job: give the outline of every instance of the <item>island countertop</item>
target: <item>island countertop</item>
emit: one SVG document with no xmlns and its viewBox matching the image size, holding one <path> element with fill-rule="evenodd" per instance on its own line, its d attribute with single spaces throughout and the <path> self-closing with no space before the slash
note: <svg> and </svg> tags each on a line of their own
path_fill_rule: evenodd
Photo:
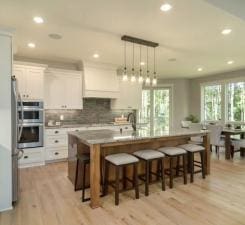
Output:
<svg viewBox="0 0 245 225">
<path fill-rule="evenodd" d="M 76 174 L 79 172 L 77 164 L 77 155 L 86 154 L 90 154 L 89 178 L 89 182 L 86 183 L 90 185 L 90 204 L 93 209 L 101 206 L 100 189 L 101 191 L 101 175 L 104 171 L 103 162 L 106 155 L 122 152 L 131 154 L 136 151 L 146 149 L 157 149 L 164 146 L 176 146 L 188 143 L 191 137 L 198 136 L 203 136 L 203 145 L 205 148 L 205 173 L 210 175 L 210 136 L 208 130 L 204 130 L 182 129 L 166 131 L 153 129 L 142 128 L 135 131 L 129 131 L 129 130 L 120 132 L 107 129 L 68 132 L 68 177 L 74 185 L 78 185 L 80 183 L 75 181 Z"/>
<path fill-rule="evenodd" d="M 172 137 L 193 136 L 203 136 L 210 132 L 207 130 L 195 130 L 180 128 L 182 129 L 166 131 L 161 130 L 145 129 L 139 129 L 135 131 L 126 131 L 120 132 L 107 129 L 100 130 L 80 131 L 68 132 L 69 135 L 72 135 L 79 139 L 79 140 L 85 144 L 89 145 L 100 144 L 105 144 L 118 142 L 144 140 L 165 137 Z"/>
</svg>

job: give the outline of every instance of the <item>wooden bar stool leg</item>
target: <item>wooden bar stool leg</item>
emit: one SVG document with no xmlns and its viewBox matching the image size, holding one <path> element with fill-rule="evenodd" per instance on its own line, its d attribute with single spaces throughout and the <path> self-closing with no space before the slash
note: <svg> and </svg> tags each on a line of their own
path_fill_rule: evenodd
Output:
<svg viewBox="0 0 245 225">
<path fill-rule="evenodd" d="M 164 159 L 160 159 L 158 160 L 160 167 L 160 173 L 159 173 L 161 176 L 162 185 L 162 189 L 164 192 L 166 188 L 165 187 L 165 179 L 164 164 Z"/>
<path fill-rule="evenodd" d="M 139 199 L 139 192 L 138 177 L 138 165 L 136 164 L 133 165 L 134 169 L 134 180 L 135 194 L 136 199 Z"/>
<path fill-rule="evenodd" d="M 188 173 L 191 173 L 191 164 L 192 166 L 191 161 L 191 153 L 189 152 L 187 152 L 188 162 Z"/>
<path fill-rule="evenodd" d="M 187 184 L 187 167 L 186 158 L 186 154 L 184 154 L 183 157 L 183 169 L 184 173 L 183 171 L 184 180 L 184 184 Z"/>
<path fill-rule="evenodd" d="M 115 189 L 115 205 L 119 205 L 119 168 L 121 167 L 117 166 L 116 167 L 116 174 Z"/>
<path fill-rule="evenodd" d="M 108 186 L 109 172 L 109 164 L 106 160 L 105 163 L 105 167 L 104 182 L 104 186 L 103 195 L 107 195 L 108 193 Z"/>
<path fill-rule="evenodd" d="M 170 169 L 169 167 L 170 173 L 170 185 L 169 183 L 170 188 L 173 188 L 173 157 L 170 157 Z"/>
<path fill-rule="evenodd" d="M 202 171 L 202 178 L 205 179 L 205 173 L 206 175 L 205 166 L 205 151 L 201 151 L 203 152 L 200 152 L 201 161 Z"/>
<path fill-rule="evenodd" d="M 194 179 L 194 153 L 192 152 L 188 153 L 190 154 L 190 165 L 191 169 L 190 174 L 190 182 L 193 183 Z"/>
<path fill-rule="evenodd" d="M 149 182 L 152 182 L 152 173 L 151 175 L 152 167 L 152 161 L 150 161 L 149 164 Z M 157 169 L 158 171 L 158 168 Z"/>
<path fill-rule="evenodd" d="M 123 166 L 123 189 L 126 189 L 127 183 L 126 174 L 127 170 L 126 166 Z"/>
<path fill-rule="evenodd" d="M 176 176 L 178 177 L 179 176 L 180 162 L 180 156 L 177 156 L 176 169 Z"/>
<path fill-rule="evenodd" d="M 145 196 L 148 196 L 149 194 L 149 161 L 146 161 L 145 164 Z"/>
<path fill-rule="evenodd" d="M 82 202 L 86 201 L 85 200 L 85 189 L 86 175 L 86 163 L 82 163 L 83 171 L 82 187 Z"/>
</svg>

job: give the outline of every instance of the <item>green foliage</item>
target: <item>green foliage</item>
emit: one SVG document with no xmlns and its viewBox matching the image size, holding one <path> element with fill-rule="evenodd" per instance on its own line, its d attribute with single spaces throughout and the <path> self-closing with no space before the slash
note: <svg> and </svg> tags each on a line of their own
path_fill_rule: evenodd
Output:
<svg viewBox="0 0 245 225">
<path fill-rule="evenodd" d="M 192 115 L 190 115 L 184 119 L 186 119 L 186 121 L 191 121 L 193 123 L 199 123 L 199 121 L 198 117 L 195 116 L 191 114 Z"/>
</svg>

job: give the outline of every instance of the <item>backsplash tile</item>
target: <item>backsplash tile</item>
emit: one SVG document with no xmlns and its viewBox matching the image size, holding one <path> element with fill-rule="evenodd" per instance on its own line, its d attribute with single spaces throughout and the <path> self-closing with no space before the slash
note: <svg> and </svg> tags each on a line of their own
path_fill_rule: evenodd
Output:
<svg viewBox="0 0 245 225">
<path fill-rule="evenodd" d="M 110 107 L 110 99 L 89 98 L 85 98 L 84 100 L 83 98 L 83 109 L 81 110 L 45 110 L 45 120 L 46 124 L 47 124 L 49 120 L 60 121 L 60 115 L 64 116 L 63 124 L 81 124 L 102 123 L 107 123 L 114 122 L 114 118 L 122 115 L 127 116 L 128 113 L 132 112 L 132 110 L 111 110 Z"/>
</svg>

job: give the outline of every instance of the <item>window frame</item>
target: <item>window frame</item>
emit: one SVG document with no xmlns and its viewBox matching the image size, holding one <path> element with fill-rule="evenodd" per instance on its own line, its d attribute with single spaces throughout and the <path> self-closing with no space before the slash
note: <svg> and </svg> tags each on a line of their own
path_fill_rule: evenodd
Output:
<svg viewBox="0 0 245 225">
<path fill-rule="evenodd" d="M 160 85 L 152 87 L 153 86 L 145 86 L 142 88 L 142 92 L 144 90 L 150 90 L 150 103 L 151 101 L 150 108 L 150 121 L 149 119 L 150 124 L 150 128 L 153 129 L 154 119 L 154 103 L 153 105 L 154 99 L 154 93 L 153 95 L 154 90 L 168 89 L 169 91 L 169 125 L 169 127 L 170 131 L 173 127 L 173 119 L 172 121 L 173 115 L 173 96 L 174 90 L 173 92 L 174 86 L 173 84 L 163 84 L 165 85 Z"/>
<path fill-rule="evenodd" d="M 200 94 L 201 100 L 200 98 L 201 105 L 200 109 L 201 113 L 201 121 L 204 122 L 220 122 L 223 124 L 228 124 L 226 123 L 233 124 L 240 124 L 245 125 L 245 121 L 229 121 L 228 118 L 228 85 L 231 83 L 245 82 L 245 78 L 243 77 L 237 77 L 239 78 L 227 79 L 218 81 L 206 82 L 200 84 L 200 86 L 201 96 Z M 216 85 L 221 85 L 221 120 L 216 120 L 208 121 L 210 120 L 205 120 L 205 114 L 204 109 L 205 111 L 204 102 L 204 87 L 209 86 L 214 86 Z"/>
</svg>

